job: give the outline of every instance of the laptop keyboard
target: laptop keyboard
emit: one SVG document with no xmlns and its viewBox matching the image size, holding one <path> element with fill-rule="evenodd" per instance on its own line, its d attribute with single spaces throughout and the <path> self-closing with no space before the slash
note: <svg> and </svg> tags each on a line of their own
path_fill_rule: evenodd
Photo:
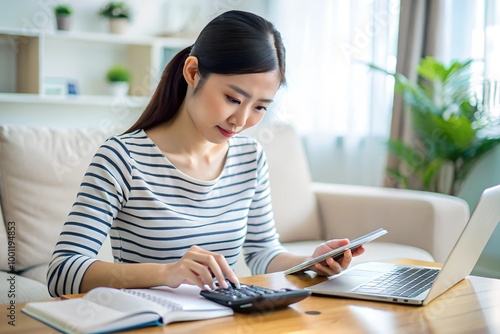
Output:
<svg viewBox="0 0 500 334">
<path fill-rule="evenodd" d="M 384 295 L 411 298 L 417 296 L 421 293 L 430 288 L 436 277 L 440 270 L 436 269 L 407 267 L 406 267 L 396 267 L 394 270 L 356 288 L 353 292 L 367 293 L 377 295 Z"/>
</svg>

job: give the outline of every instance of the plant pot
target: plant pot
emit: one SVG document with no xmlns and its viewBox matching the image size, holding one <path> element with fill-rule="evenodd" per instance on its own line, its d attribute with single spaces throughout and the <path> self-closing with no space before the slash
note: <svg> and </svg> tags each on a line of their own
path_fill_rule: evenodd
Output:
<svg viewBox="0 0 500 334">
<path fill-rule="evenodd" d="M 58 30 L 63 30 L 65 31 L 70 30 L 71 24 L 71 15 L 56 15 L 56 19 L 57 27 Z"/>
<path fill-rule="evenodd" d="M 127 18 L 113 18 L 109 19 L 109 28 L 111 33 L 116 34 L 123 34 L 127 32 L 129 27 L 129 19 Z"/>
<path fill-rule="evenodd" d="M 110 93 L 112 96 L 119 97 L 123 97 L 128 95 L 129 87 L 129 83 L 127 82 L 110 82 L 109 85 Z"/>
</svg>

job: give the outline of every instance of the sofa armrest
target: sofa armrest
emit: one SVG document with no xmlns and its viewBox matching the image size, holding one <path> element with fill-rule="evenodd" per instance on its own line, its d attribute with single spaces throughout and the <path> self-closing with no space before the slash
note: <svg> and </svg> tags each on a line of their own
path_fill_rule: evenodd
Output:
<svg viewBox="0 0 500 334">
<path fill-rule="evenodd" d="M 457 197 L 435 193 L 420 191 L 364 186 L 345 185 L 321 183 L 313 183 L 312 187 L 316 195 L 324 239 L 348 237 L 352 239 L 381 227 L 385 228 L 389 233 L 381 238 L 380 241 L 404 244 L 421 248 L 431 253 L 437 262 L 444 262 L 452 249 L 468 220 L 470 212 L 467 202 Z"/>
</svg>

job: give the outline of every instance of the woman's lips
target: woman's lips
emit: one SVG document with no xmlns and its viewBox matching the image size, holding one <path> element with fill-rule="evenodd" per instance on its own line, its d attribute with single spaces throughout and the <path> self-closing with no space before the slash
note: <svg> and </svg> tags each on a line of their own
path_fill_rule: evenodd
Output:
<svg viewBox="0 0 500 334">
<path fill-rule="evenodd" d="M 233 132 L 227 131 L 220 127 L 218 127 L 219 130 L 222 134 L 223 135 L 228 138 L 233 136 L 237 133 L 235 132 Z"/>
</svg>

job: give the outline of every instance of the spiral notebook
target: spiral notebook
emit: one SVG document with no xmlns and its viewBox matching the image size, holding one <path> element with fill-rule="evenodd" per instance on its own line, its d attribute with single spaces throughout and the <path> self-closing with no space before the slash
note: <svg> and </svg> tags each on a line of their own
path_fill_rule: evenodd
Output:
<svg viewBox="0 0 500 334">
<path fill-rule="evenodd" d="M 152 326 L 161 326 L 173 322 L 199 320 L 228 316 L 234 314 L 232 309 L 210 301 L 199 295 L 200 291 L 199 287 L 188 285 L 182 285 L 178 288 L 160 287 L 148 289 L 117 289 L 101 287 L 91 290 L 81 298 L 70 299 L 58 301 L 38 302 L 29 303 L 21 310 L 36 319 L 65 333 L 105 333 Z"/>
</svg>

